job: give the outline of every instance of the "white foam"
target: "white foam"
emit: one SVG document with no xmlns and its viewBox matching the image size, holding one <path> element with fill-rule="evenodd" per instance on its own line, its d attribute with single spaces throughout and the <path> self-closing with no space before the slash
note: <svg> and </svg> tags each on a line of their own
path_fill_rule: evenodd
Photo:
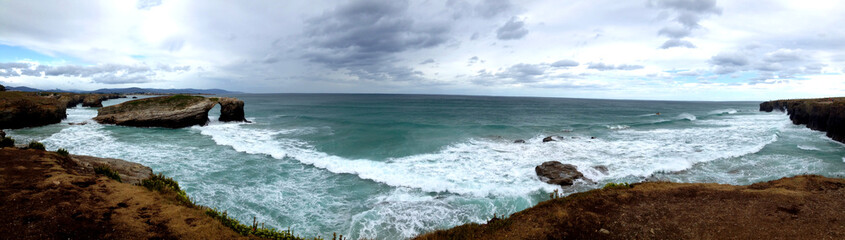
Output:
<svg viewBox="0 0 845 240">
<path fill-rule="evenodd" d="M 627 176 L 647 176 L 656 171 L 677 171 L 689 168 L 695 163 L 711 161 L 716 159 L 734 157 L 757 152 L 777 138 L 767 121 L 775 124 L 784 123 L 779 115 L 733 116 L 729 119 L 696 121 L 705 127 L 693 127 L 682 129 L 657 129 L 644 131 L 631 129 L 619 130 L 606 138 L 598 139 L 580 138 L 546 143 L 542 143 L 542 134 L 529 139 L 527 144 L 514 144 L 509 141 L 489 139 L 469 139 L 464 142 L 450 145 L 436 152 L 405 157 L 378 160 L 364 159 L 349 159 L 316 151 L 311 144 L 281 135 L 283 131 L 246 127 L 241 124 L 216 124 L 196 128 L 221 145 L 231 146 L 237 151 L 256 154 L 267 154 L 279 159 L 289 158 L 336 173 L 345 173 L 393 186 L 414 188 L 429 192 L 449 192 L 482 196 L 494 195 L 505 196 L 523 196 L 539 190 L 549 191 L 556 187 L 538 181 L 533 168 L 545 161 L 560 161 L 576 165 L 580 170 L 597 165 L 605 165 L 611 171 L 606 175 L 585 171 L 587 177 L 597 180 L 620 178 Z"/>
<path fill-rule="evenodd" d="M 813 151 L 819 151 L 820 149 L 816 147 L 812 146 L 802 145 L 797 145 L 797 148 L 804 150 Z"/>
<path fill-rule="evenodd" d="M 627 129 L 631 127 L 627 125 L 607 125 L 606 127 L 611 130 L 618 130 Z"/>
<path fill-rule="evenodd" d="M 692 114 L 688 113 L 681 113 L 675 118 L 678 119 L 686 119 L 690 121 L 694 121 L 697 120 L 696 116 Z"/>
<path fill-rule="evenodd" d="M 727 114 L 733 114 L 737 113 L 737 110 L 730 108 L 726 109 L 715 110 L 710 112 L 709 111 L 709 115 Z"/>
</svg>

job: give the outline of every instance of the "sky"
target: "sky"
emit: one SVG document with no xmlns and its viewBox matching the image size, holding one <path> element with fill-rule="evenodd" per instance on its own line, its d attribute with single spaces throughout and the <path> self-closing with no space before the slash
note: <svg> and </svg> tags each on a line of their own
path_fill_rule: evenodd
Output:
<svg viewBox="0 0 845 240">
<path fill-rule="evenodd" d="M 718 1 L 714 0 L 525 0 L 319 1 L 219 1 L 215 0 L 27 1 L 0 0 L 0 84 L 48 89 L 83 90 L 130 87 L 171 88 L 214 88 L 253 93 L 379 93 L 476 95 L 627 99 L 726 101 L 845 96 L 845 2 L 817 0 Z"/>
</svg>

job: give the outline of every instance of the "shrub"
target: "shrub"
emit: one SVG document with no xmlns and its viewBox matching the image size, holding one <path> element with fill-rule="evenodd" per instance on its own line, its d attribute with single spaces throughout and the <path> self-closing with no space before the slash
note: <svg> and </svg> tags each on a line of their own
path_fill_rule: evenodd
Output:
<svg viewBox="0 0 845 240">
<path fill-rule="evenodd" d="M 0 148 L 9 147 L 14 147 L 15 141 L 15 140 L 9 137 L 5 137 L 1 139 L 0 140 Z"/>
<path fill-rule="evenodd" d="M 45 146 L 41 143 L 36 141 L 31 141 L 28 146 L 29 149 L 45 150 Z"/>
<path fill-rule="evenodd" d="M 114 170 L 110 169 L 110 167 L 103 165 L 99 166 L 95 166 L 94 170 L 96 174 L 100 174 L 106 176 L 119 182 L 122 182 L 118 172 Z"/>
<path fill-rule="evenodd" d="M 69 156 L 69 152 L 65 149 L 63 148 L 59 148 L 56 152 L 61 155 L 64 156 Z"/>
</svg>

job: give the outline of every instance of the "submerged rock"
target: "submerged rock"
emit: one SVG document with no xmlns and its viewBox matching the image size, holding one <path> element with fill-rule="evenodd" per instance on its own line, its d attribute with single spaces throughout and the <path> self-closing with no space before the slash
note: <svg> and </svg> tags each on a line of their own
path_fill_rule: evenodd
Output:
<svg viewBox="0 0 845 240">
<path fill-rule="evenodd" d="M 525 143 L 525 140 L 519 139 L 517 140 L 515 140 L 514 143 Z"/>
<path fill-rule="evenodd" d="M 541 181 L 551 184 L 554 184 L 562 186 L 569 186 L 573 184 L 574 180 L 584 178 L 583 174 L 577 170 L 576 166 L 569 164 L 564 164 L 557 161 L 547 161 L 536 167 L 535 166 L 535 171 Z"/>
<path fill-rule="evenodd" d="M 593 166 L 593 168 L 603 174 L 608 174 L 608 168 L 606 166 L 602 165 L 596 165 L 598 166 Z"/>
<path fill-rule="evenodd" d="M 549 137 L 545 137 L 542 141 L 544 142 L 548 142 L 555 141 L 553 137 L 551 136 L 547 136 Z"/>
</svg>

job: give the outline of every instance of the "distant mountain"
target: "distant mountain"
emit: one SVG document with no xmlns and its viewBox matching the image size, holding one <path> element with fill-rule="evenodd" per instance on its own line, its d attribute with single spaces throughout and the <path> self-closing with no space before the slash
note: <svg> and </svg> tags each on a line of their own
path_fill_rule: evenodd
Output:
<svg viewBox="0 0 845 240">
<path fill-rule="evenodd" d="M 240 93 L 218 89 L 194 89 L 190 88 L 186 89 L 167 89 L 145 88 L 140 88 L 134 87 L 132 88 L 124 88 L 102 89 L 91 91 L 91 93 L 108 93 L 131 94 L 151 93 L 166 94 L 177 94 L 181 93 L 190 94 L 223 94 Z"/>
<path fill-rule="evenodd" d="M 43 92 L 44 90 L 37 89 L 23 86 L 17 87 L 6 86 L 6 90 L 8 91 L 12 91 L 31 92 Z"/>
<path fill-rule="evenodd" d="M 239 92 L 235 92 L 218 89 L 167 89 L 145 88 L 139 88 L 135 87 L 131 88 L 122 88 L 100 89 L 92 91 L 68 90 L 55 89 L 51 90 L 45 90 L 32 88 L 24 86 L 14 87 L 6 86 L 7 91 L 37 92 L 63 92 L 86 93 L 107 93 L 130 94 L 143 94 L 147 93 L 152 94 L 178 94 L 182 93 L 187 94 L 224 94 L 241 93 Z"/>
</svg>

